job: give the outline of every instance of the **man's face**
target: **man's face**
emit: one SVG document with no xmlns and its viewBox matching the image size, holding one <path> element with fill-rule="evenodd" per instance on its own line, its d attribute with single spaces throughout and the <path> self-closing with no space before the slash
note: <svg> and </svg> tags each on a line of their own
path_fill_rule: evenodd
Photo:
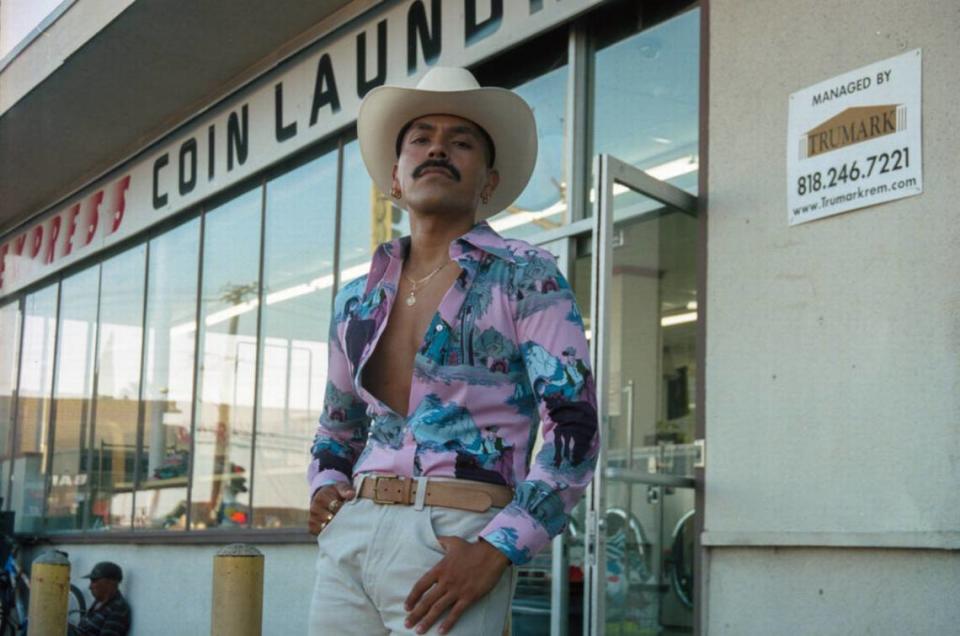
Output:
<svg viewBox="0 0 960 636">
<path fill-rule="evenodd" d="M 400 153 L 393 175 L 393 186 L 400 189 L 412 211 L 421 213 L 474 214 L 482 197 L 491 195 L 499 181 L 499 175 L 487 165 L 489 153 L 484 136 L 476 125 L 468 120 L 449 115 L 429 115 L 414 120 L 407 129 L 401 142 Z"/>
<path fill-rule="evenodd" d="M 97 602 L 103 602 L 110 599 L 117 589 L 118 583 L 112 579 L 102 578 L 90 580 L 89 588 L 92 596 Z"/>
</svg>

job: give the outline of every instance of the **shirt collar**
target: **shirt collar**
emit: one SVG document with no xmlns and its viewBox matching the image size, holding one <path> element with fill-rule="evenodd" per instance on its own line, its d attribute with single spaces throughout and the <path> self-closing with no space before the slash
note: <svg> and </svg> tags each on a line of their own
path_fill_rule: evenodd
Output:
<svg viewBox="0 0 960 636">
<path fill-rule="evenodd" d="M 498 233 L 485 221 L 480 221 L 464 234 L 450 243 L 450 258 L 457 261 L 477 249 L 510 262 L 515 262 L 515 257 L 502 236 Z M 382 244 L 378 250 L 391 259 L 403 260 L 408 252 L 410 244 L 410 236 L 405 236 Z"/>
</svg>

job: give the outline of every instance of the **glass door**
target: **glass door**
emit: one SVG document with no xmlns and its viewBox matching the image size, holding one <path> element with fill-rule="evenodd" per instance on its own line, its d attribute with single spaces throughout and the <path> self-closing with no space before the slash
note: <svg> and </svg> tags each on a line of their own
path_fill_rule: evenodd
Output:
<svg viewBox="0 0 960 636">
<path fill-rule="evenodd" d="M 695 197 L 609 155 L 599 155 L 594 163 L 594 182 L 597 186 L 589 257 L 592 271 L 590 306 L 593 357 L 602 434 L 602 449 L 595 479 L 586 503 L 584 619 L 585 633 L 630 636 L 653 634 L 685 634 L 693 632 L 693 551 L 694 467 L 699 461 L 701 447 L 694 438 L 695 425 L 697 296 L 696 251 L 698 228 Z"/>
</svg>

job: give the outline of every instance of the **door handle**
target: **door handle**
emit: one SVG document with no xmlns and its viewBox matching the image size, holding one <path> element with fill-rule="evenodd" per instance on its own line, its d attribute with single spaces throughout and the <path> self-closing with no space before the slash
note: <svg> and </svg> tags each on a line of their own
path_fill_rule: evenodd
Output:
<svg viewBox="0 0 960 636">
<path fill-rule="evenodd" d="M 660 486 L 649 485 L 647 489 L 646 497 L 648 504 L 655 505 L 660 502 Z"/>
</svg>

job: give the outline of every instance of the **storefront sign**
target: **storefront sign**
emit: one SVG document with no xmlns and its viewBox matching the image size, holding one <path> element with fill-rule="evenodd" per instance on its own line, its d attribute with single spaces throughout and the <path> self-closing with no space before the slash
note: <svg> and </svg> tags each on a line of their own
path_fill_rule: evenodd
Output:
<svg viewBox="0 0 960 636">
<path fill-rule="evenodd" d="M 413 86 L 432 65 L 469 66 L 585 11 L 603 0 L 411 0 L 389 3 L 363 17 L 363 24 L 342 29 L 304 54 L 259 79 L 207 115 L 181 129 L 101 183 L 24 229 L 0 240 L 0 296 L 7 295 L 62 268 L 145 229 L 352 123 L 363 95 L 381 84 Z"/>
<path fill-rule="evenodd" d="M 794 225 L 847 211 L 922 193 L 921 106 L 921 49 L 916 50 L 867 66 L 809 87 L 790 96 L 787 145 L 788 209 L 789 224 Z"/>
</svg>

